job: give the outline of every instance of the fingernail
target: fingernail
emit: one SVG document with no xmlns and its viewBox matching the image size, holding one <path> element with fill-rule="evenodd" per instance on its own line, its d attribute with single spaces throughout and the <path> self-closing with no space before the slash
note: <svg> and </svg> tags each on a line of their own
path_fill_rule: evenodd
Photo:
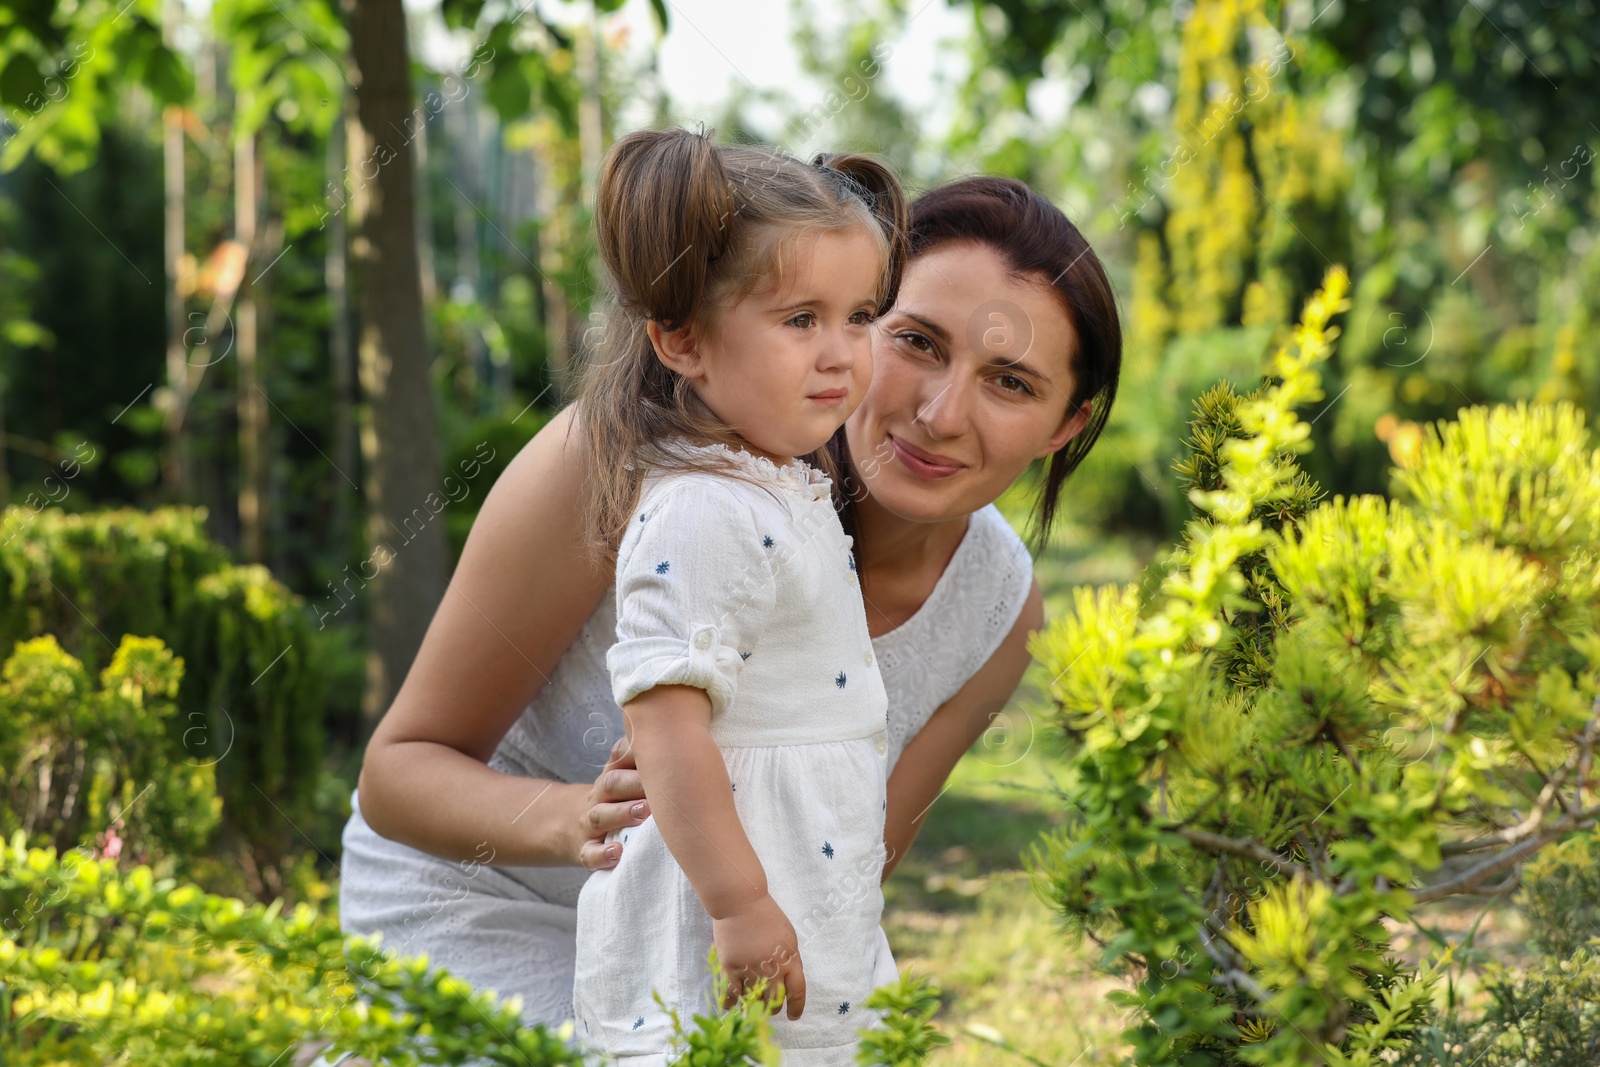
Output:
<svg viewBox="0 0 1600 1067">
<path fill-rule="evenodd" d="M 631 808 L 631 812 L 633 816 L 643 818 L 646 814 L 646 803 L 642 801 L 634 804 Z"/>
<path fill-rule="evenodd" d="M 603 854 L 607 860 L 616 860 L 620 857 L 621 846 L 614 843 L 604 847 Z"/>
</svg>

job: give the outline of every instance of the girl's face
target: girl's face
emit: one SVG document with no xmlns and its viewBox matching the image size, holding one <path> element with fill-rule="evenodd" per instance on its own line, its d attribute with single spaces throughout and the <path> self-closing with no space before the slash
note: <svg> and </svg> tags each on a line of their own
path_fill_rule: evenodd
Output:
<svg viewBox="0 0 1600 1067">
<path fill-rule="evenodd" d="M 874 370 L 868 394 L 846 428 L 854 469 L 877 503 L 911 521 L 938 521 L 966 515 L 992 502 L 1022 474 L 1032 460 L 1058 450 L 1088 422 L 1089 410 L 1068 411 L 1074 380 L 1070 369 L 1078 338 L 1058 294 L 1042 279 L 1013 277 L 998 254 L 986 246 L 965 242 L 940 245 L 910 261 L 894 308 L 875 323 Z"/>
<path fill-rule="evenodd" d="M 872 375 L 872 322 L 882 270 L 880 249 L 868 233 L 855 229 L 799 237 L 784 260 L 781 282 L 752 293 L 720 313 L 710 330 L 661 332 L 652 325 L 651 336 L 663 361 L 690 380 L 699 398 L 755 451 L 782 463 L 823 445 L 863 400 Z"/>
</svg>

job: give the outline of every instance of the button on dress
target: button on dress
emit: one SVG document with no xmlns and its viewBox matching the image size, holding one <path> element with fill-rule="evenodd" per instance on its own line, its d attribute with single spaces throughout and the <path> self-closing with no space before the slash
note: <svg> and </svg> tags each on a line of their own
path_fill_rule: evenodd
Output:
<svg viewBox="0 0 1600 1067">
<path fill-rule="evenodd" d="M 884 803 L 888 758 L 887 695 L 874 658 L 850 547 L 833 506 L 827 476 L 799 460 L 786 465 L 720 446 L 682 446 L 735 467 L 734 474 L 659 470 L 648 473 L 636 513 L 618 549 L 615 642 L 605 657 L 618 706 L 660 684 L 704 688 L 711 702 L 710 732 L 728 771 L 735 808 L 767 876 L 769 891 L 795 928 L 807 985 L 807 1005 L 800 1021 L 774 1015 L 772 1028 L 786 1067 L 854 1063 L 860 1031 L 877 1021 L 863 1003 L 876 986 L 897 976 L 881 927 Z M 574 1001 L 578 1039 L 626 1064 L 665 1064 L 671 1043 L 670 1022 L 655 994 L 683 1020 L 714 1011 L 707 955 L 712 945 L 711 919 L 651 819 L 611 835 L 626 844 L 617 867 L 591 875 L 578 896 Z"/>
</svg>

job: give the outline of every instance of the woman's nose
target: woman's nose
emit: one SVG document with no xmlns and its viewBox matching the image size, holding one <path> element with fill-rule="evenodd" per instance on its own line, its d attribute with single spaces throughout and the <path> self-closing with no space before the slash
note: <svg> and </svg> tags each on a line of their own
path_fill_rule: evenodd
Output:
<svg viewBox="0 0 1600 1067">
<path fill-rule="evenodd" d="M 915 413 L 914 420 L 924 426 L 930 436 L 944 438 L 958 435 L 964 427 L 966 400 L 965 392 L 955 374 L 952 372 L 929 382 L 935 389 L 932 393 L 921 400 Z"/>
</svg>

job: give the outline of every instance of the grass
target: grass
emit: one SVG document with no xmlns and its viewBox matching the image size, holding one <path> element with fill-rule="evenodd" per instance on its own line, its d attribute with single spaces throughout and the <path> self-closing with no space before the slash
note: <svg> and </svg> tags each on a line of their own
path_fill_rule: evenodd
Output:
<svg viewBox="0 0 1600 1067">
<path fill-rule="evenodd" d="M 1032 666 L 1004 716 L 958 764 L 916 842 L 886 886 L 885 927 L 901 969 L 933 977 L 943 989 L 944 1005 L 938 1021 L 953 1043 L 929 1060 L 938 1067 L 1034 1062 L 1060 1066 L 1119 1062 L 1120 1014 L 1104 998 L 1118 984 L 1098 971 L 1094 946 L 1074 947 L 1025 873 L 1023 856 L 1032 843 L 1065 820 L 1065 810 L 1051 787 L 1060 766 L 1042 709 L 1048 679 L 1038 663 Z M 1059 617 L 1067 608 L 1073 586 L 1135 580 L 1156 550 L 1155 544 L 1112 540 L 1067 527 L 1058 533 L 1036 563 L 1036 574 L 1045 593 L 1047 620 Z M 1019 515 L 1007 516 L 1020 529 Z"/>
</svg>

